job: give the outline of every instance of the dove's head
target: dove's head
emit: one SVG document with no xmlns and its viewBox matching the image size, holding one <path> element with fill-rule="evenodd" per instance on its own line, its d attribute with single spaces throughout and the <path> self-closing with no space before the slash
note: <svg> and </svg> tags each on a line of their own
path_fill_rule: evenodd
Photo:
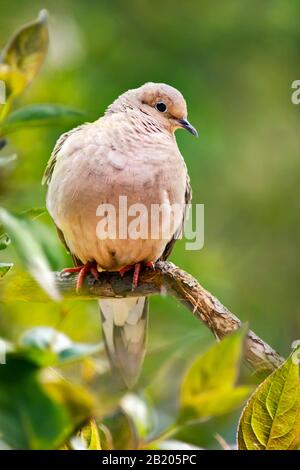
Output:
<svg viewBox="0 0 300 470">
<path fill-rule="evenodd" d="M 128 107 L 139 110 L 148 115 L 149 115 L 162 127 L 173 133 L 177 128 L 184 128 L 197 137 L 198 134 L 195 128 L 191 125 L 187 119 L 187 108 L 185 100 L 182 94 L 176 89 L 168 85 L 161 83 L 155 83 L 149 82 L 136 89 L 130 90 L 119 97 L 110 108 L 112 112 L 114 105 Z"/>
</svg>

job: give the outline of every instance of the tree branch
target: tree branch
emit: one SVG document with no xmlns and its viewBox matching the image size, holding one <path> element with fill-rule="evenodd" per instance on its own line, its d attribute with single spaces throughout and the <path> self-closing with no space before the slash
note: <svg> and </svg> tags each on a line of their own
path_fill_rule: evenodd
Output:
<svg viewBox="0 0 300 470">
<path fill-rule="evenodd" d="M 193 313 L 196 318 L 204 323 L 212 332 L 217 339 L 221 339 L 242 326 L 241 321 L 218 301 L 219 300 L 201 286 L 193 277 L 170 262 L 160 261 L 155 264 L 155 270 L 145 269 L 141 274 L 138 287 L 132 291 L 132 273 L 127 273 L 122 280 L 118 272 L 103 272 L 99 274 L 99 280 L 95 281 L 91 277 L 87 278 L 81 292 L 77 294 L 75 289 L 76 275 L 68 274 L 54 273 L 57 288 L 64 298 L 76 298 L 87 299 L 96 298 L 133 297 L 149 295 L 166 294 L 174 297 Z M 246 342 L 245 357 L 247 364 L 256 370 L 273 370 L 282 364 L 283 358 L 266 343 L 253 332 L 249 330 Z M 19 281 L 14 287 L 14 299 L 46 300 L 39 293 L 33 298 L 32 282 L 29 278 L 24 282 Z"/>
</svg>

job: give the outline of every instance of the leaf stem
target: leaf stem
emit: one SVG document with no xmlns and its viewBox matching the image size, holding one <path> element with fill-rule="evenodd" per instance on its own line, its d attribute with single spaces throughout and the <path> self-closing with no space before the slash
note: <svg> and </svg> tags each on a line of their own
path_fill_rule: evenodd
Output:
<svg viewBox="0 0 300 470">
<path fill-rule="evenodd" d="M 180 428 L 180 427 L 177 422 L 173 423 L 159 434 L 155 437 L 152 440 L 151 437 L 142 444 L 141 448 L 149 448 L 149 446 L 153 447 L 152 446 L 162 441 L 164 441 L 168 439 L 174 435 Z"/>
</svg>

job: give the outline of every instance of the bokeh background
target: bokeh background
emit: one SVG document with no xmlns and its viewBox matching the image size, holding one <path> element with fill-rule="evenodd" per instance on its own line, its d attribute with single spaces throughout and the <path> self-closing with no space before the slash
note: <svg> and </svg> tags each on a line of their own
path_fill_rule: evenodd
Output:
<svg viewBox="0 0 300 470">
<path fill-rule="evenodd" d="M 58 103 L 67 104 L 85 111 L 87 120 L 95 120 L 118 95 L 147 81 L 166 82 L 178 88 L 187 98 L 190 122 L 199 130 L 199 140 L 183 132 L 177 132 L 177 141 L 188 166 L 193 190 L 193 202 L 205 204 L 205 246 L 200 252 L 185 251 L 183 241 L 179 241 L 172 255 L 172 260 L 193 275 L 239 317 L 283 355 L 289 354 L 291 342 L 300 337 L 299 292 L 300 194 L 299 177 L 300 173 L 299 142 L 300 107 L 291 103 L 291 83 L 300 77 L 300 5 L 297 0 L 249 1 L 228 0 L 220 2 L 208 0 L 166 1 L 120 0 L 4 1 L 0 0 L 0 47 L 4 45 L 10 34 L 25 22 L 34 19 L 41 8 L 49 9 L 51 31 L 50 52 L 40 75 L 22 98 L 22 103 Z M 209 331 L 169 297 L 151 299 L 149 346 L 141 383 L 146 386 L 148 396 L 165 415 L 176 400 L 176 382 L 178 374 L 195 355 L 214 341 Z M 12 136 L 9 145 L 19 156 L 18 163 L 0 181 L 0 205 L 17 212 L 45 205 L 45 190 L 39 182 L 56 139 L 67 127 L 53 126 L 44 128 L 22 130 Z M 93 302 L 67 302 L 64 319 L 56 305 L 18 302 L 1 298 L 0 335 L 10 339 L 16 338 L 26 328 L 37 325 L 52 325 L 79 341 L 99 341 L 101 334 L 98 310 Z M 179 437 L 194 444 L 215 448 L 219 446 L 214 436 L 216 430 L 232 443 L 238 414 L 231 415 L 185 429 Z M 46 214 L 40 219 L 52 229 L 48 239 L 55 253 L 53 267 L 60 270 L 71 262 L 57 240 L 55 230 Z M 17 261 L 12 247 L 1 253 L 1 261 Z"/>
</svg>

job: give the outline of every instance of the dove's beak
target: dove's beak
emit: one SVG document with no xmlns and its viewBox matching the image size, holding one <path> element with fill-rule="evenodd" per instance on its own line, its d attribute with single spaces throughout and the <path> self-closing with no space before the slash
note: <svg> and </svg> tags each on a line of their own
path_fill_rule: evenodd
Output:
<svg viewBox="0 0 300 470">
<path fill-rule="evenodd" d="M 178 119 L 177 121 L 179 124 L 179 126 L 185 129 L 192 134 L 197 137 L 198 137 L 198 133 L 196 129 L 190 124 L 188 120 L 184 119 Z"/>
</svg>

